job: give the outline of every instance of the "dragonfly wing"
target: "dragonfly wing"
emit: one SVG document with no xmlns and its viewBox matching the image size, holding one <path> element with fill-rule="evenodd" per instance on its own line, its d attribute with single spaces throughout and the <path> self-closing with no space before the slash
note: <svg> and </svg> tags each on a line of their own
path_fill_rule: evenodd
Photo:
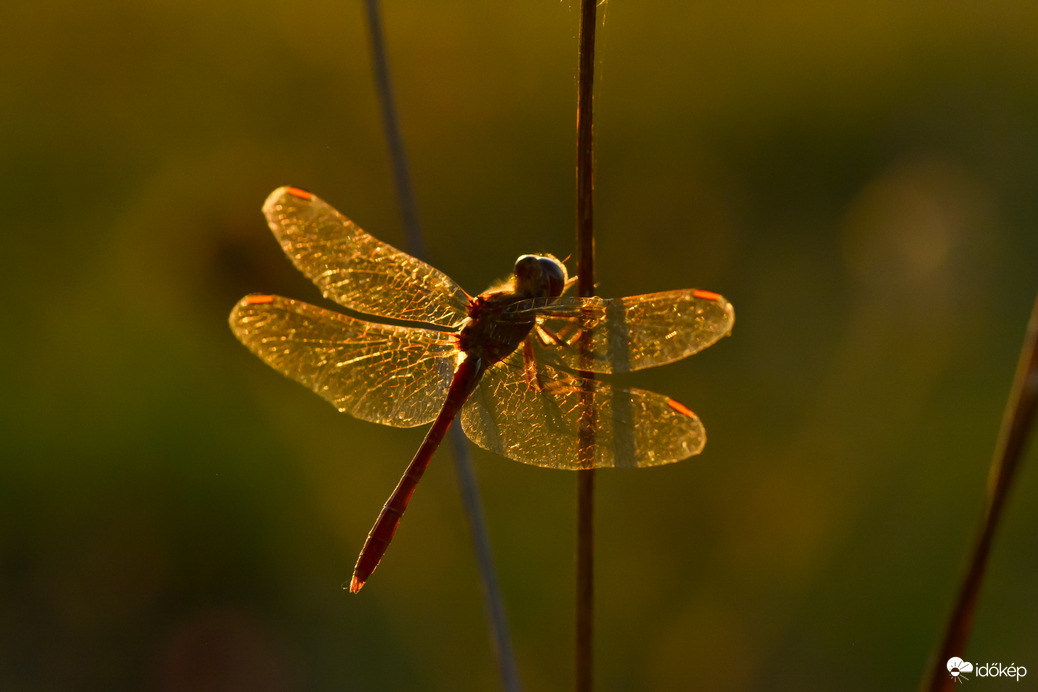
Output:
<svg viewBox="0 0 1038 692">
<path fill-rule="evenodd" d="M 363 420 L 399 427 L 412 427 L 433 421 L 445 400 L 459 351 L 453 333 L 372 323 L 279 296 L 250 295 L 242 299 L 230 314 L 230 326 L 239 340 L 274 369 L 308 387 L 340 410 Z"/>
<path fill-rule="evenodd" d="M 271 229 L 291 262 L 322 290 L 324 296 L 350 309 L 361 313 L 395 319 L 455 327 L 465 319 L 469 297 L 453 280 L 437 269 L 371 236 L 321 199 L 297 188 L 281 187 L 274 191 L 265 202 L 263 210 Z"/>
<path fill-rule="evenodd" d="M 734 322 L 734 308 L 722 296 L 707 291 L 687 289 L 611 299 L 563 297 L 546 304 L 536 305 L 531 300 L 526 310 L 538 314 L 538 324 L 548 340 L 540 346 L 546 358 L 562 363 L 570 368 L 600 373 L 622 373 L 665 364 L 684 358 L 706 348 L 730 333 Z M 588 335 L 585 340 L 589 347 L 587 361 L 579 344 L 581 331 Z"/>
<path fill-rule="evenodd" d="M 539 363 L 534 374 L 524 367 L 522 354 L 516 352 L 486 372 L 480 384 L 463 408 L 461 416 L 464 432 L 479 446 L 514 460 L 539 466 L 567 470 L 580 470 L 581 449 L 580 422 L 582 413 L 590 403 L 594 417 L 594 468 L 645 467 L 675 462 L 699 453 L 705 444 L 705 431 L 697 416 L 678 402 L 656 393 L 611 385 L 606 382 L 579 377 Z"/>
</svg>

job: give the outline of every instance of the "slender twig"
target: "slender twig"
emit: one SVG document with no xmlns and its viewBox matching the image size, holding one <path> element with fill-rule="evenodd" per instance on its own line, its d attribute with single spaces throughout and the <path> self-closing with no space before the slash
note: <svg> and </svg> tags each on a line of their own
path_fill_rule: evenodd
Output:
<svg viewBox="0 0 1038 692">
<path fill-rule="evenodd" d="M 1036 298 L 1002 423 L 989 476 L 988 496 L 967 572 L 963 580 L 959 595 L 945 631 L 941 646 L 930 666 L 925 688 L 934 692 L 954 689 L 954 682 L 946 669 L 946 662 L 953 656 L 962 657 L 970 634 L 976 605 L 993 539 L 1009 492 L 1015 480 L 1026 441 L 1038 410 L 1038 298 Z"/>
<path fill-rule="evenodd" d="M 578 47 L 577 153 L 576 172 L 577 194 L 577 246 L 578 296 L 590 296 L 594 293 L 593 179 L 593 96 L 594 46 L 596 23 L 596 0 L 581 0 Z M 588 692 L 592 689 L 593 651 L 593 577 L 594 553 L 593 516 L 595 472 L 592 467 L 595 455 L 594 441 L 593 410 L 589 393 L 584 405 L 580 429 L 581 463 L 588 468 L 578 471 L 577 514 L 577 529 L 575 686 L 578 692 Z M 591 373 L 581 373 L 586 377 L 592 377 Z"/>
<path fill-rule="evenodd" d="M 518 692 L 521 688 L 502 596 L 494 566 L 490 543 L 478 490 L 465 436 L 460 425 L 453 425 L 450 435 L 454 452 L 455 470 L 463 505 L 468 516 L 481 580 L 481 586 L 487 610 L 495 652 L 504 689 L 510 692 Z"/>
<path fill-rule="evenodd" d="M 455 471 L 463 505 L 470 526 L 492 638 L 504 689 L 510 692 L 521 690 L 503 602 L 495 569 L 481 501 L 465 437 L 459 425 L 454 425 L 451 431 Z M 400 132 L 392 90 L 381 23 L 378 0 L 366 0 L 367 17 L 371 38 L 374 66 L 386 137 L 392 161 L 399 202 L 405 223 L 408 251 L 413 255 L 423 259 L 425 254 L 424 243 L 411 184 L 403 141 Z"/>
<path fill-rule="evenodd" d="M 376 83 L 387 144 L 391 159 L 400 208 L 404 220 L 408 251 L 412 255 L 424 259 L 425 253 L 424 239 L 418 217 L 416 204 L 411 184 L 406 154 L 397 116 L 395 101 L 391 85 L 387 54 L 381 22 L 378 0 L 366 0 L 367 17 L 371 42 Z"/>
</svg>

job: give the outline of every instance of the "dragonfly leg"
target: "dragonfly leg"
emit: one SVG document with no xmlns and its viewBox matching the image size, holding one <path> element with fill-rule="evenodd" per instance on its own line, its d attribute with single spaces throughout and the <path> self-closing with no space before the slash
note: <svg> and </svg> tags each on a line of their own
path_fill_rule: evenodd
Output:
<svg viewBox="0 0 1038 692">
<path fill-rule="evenodd" d="M 562 335 L 546 328 L 542 325 L 538 324 L 535 329 L 538 339 L 544 347 L 553 346 L 574 347 L 580 339 L 581 331 L 579 327 L 575 325 L 566 325 L 568 331 L 573 332 L 568 336 Z"/>
<path fill-rule="evenodd" d="M 544 384 L 534 356 L 533 343 L 531 338 L 527 337 L 523 343 L 523 353 L 524 375 L 528 386 L 535 391 L 540 392 L 544 390 Z"/>
</svg>

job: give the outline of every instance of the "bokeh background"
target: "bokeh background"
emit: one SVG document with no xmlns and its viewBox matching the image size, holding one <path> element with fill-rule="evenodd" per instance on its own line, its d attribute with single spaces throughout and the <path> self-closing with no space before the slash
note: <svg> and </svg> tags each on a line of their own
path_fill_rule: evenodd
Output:
<svg viewBox="0 0 1038 692">
<path fill-rule="evenodd" d="M 600 295 L 614 296 L 693 286 L 719 291 L 737 306 L 734 335 L 694 358 L 631 379 L 692 405 L 706 423 L 710 440 L 702 456 L 662 469 L 598 474 L 596 676 L 601 690 L 908 690 L 916 685 L 949 611 L 985 493 L 988 464 L 1038 278 L 1038 13 L 1031 3 L 611 2 L 604 5 L 597 64 L 597 256 Z M 438 455 L 384 564 L 358 597 L 340 591 L 370 525 L 424 433 L 356 422 L 263 365 L 235 341 L 225 321 L 238 297 L 259 290 L 321 303 L 320 295 L 283 257 L 259 213 L 266 194 L 283 183 L 311 188 L 386 242 L 404 242 L 381 126 L 361 2 L 106 1 L 86 3 L 16 1 L 6 12 L 0 118 L 3 319 L 0 490 L 0 688 L 7 690 L 489 690 L 497 687 L 496 666 L 448 449 Z M 430 260 L 474 293 L 504 275 L 521 252 L 573 253 L 576 3 L 408 2 L 384 7 L 390 59 Z M 523 684 L 530 690 L 565 690 L 571 685 L 575 478 L 473 451 Z M 967 660 L 1029 666 L 1022 690 L 1038 681 L 1038 476 L 1033 444 L 992 557 Z"/>
</svg>

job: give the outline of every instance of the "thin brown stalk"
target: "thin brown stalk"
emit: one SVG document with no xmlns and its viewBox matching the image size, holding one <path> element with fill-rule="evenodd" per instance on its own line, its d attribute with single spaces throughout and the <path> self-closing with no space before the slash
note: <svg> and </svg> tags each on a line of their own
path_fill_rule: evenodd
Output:
<svg viewBox="0 0 1038 692">
<path fill-rule="evenodd" d="M 465 438 L 460 425 L 454 425 L 450 431 L 454 455 L 454 466 L 463 506 L 469 523 L 493 645 L 497 658 L 503 688 L 509 692 L 517 692 L 521 689 L 503 602 L 495 569 L 481 501 Z M 380 16 L 378 0 L 366 0 L 367 18 L 372 45 L 373 61 L 386 138 L 391 157 L 398 198 L 405 224 L 408 252 L 424 260 L 424 244 L 393 96 Z"/>
<path fill-rule="evenodd" d="M 577 246 L 578 296 L 590 296 L 594 294 L 593 179 L 593 95 L 594 49 L 596 22 L 596 0 L 581 0 L 579 25 L 577 131 Z M 593 514 L 595 473 L 592 467 L 595 455 L 593 413 L 589 392 L 581 422 L 580 436 L 581 462 L 588 469 L 578 471 L 577 514 L 577 530 L 575 687 L 580 692 L 588 692 L 592 689 L 593 651 Z M 591 378 L 591 373 L 582 373 Z"/>
<path fill-rule="evenodd" d="M 998 438 L 989 476 L 988 496 L 966 574 L 938 651 L 928 667 L 928 675 L 923 687 L 933 692 L 953 690 L 955 682 L 946 669 L 946 663 L 952 656 L 963 657 L 972 626 L 976 605 L 993 539 L 1001 518 L 1007 497 L 1019 470 L 1019 463 L 1038 408 L 1038 297 L 1036 299 L 1027 328 L 1024 342 Z"/>
<path fill-rule="evenodd" d="M 410 178 L 405 148 L 400 129 L 392 86 L 378 0 L 366 0 L 366 14 L 371 42 L 374 72 L 385 136 L 390 155 L 397 195 L 404 222 L 408 252 L 421 259 L 425 259 L 425 246 Z"/>
</svg>

